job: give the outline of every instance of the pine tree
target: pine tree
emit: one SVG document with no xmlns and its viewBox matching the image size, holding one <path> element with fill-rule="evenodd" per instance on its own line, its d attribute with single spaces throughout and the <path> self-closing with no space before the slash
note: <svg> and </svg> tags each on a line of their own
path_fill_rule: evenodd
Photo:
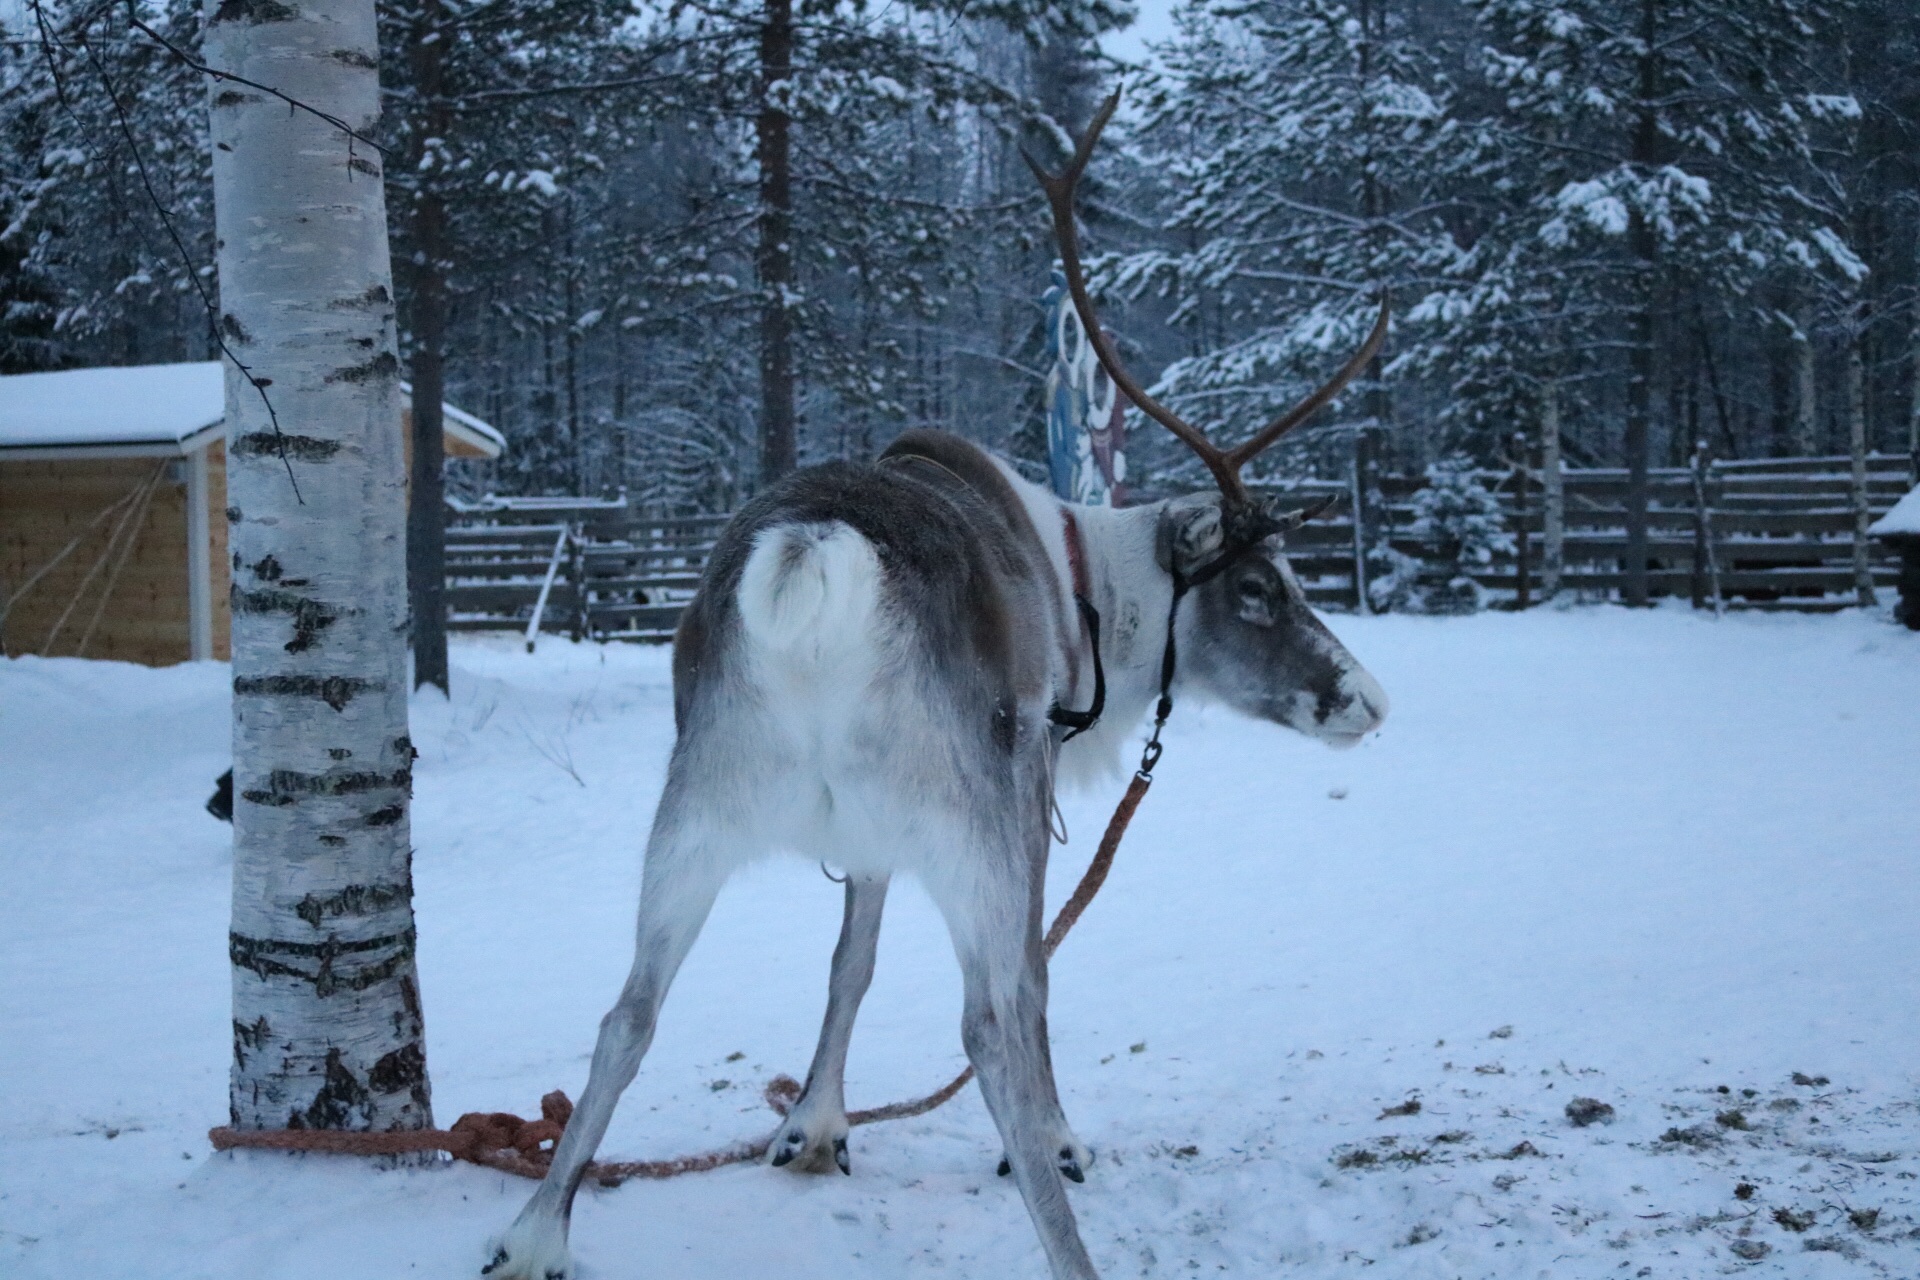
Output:
<svg viewBox="0 0 1920 1280">
<path fill-rule="evenodd" d="M 1413 5 L 1383 0 L 1262 0 L 1256 3 L 1194 1 L 1179 12 L 1179 38 L 1166 53 L 1167 75 L 1150 93 L 1136 143 L 1174 188 L 1167 235 L 1187 248 L 1134 254 L 1110 268 L 1114 287 L 1137 294 L 1157 290 L 1174 299 L 1171 323 L 1201 328 L 1203 352 L 1170 364 L 1158 390 L 1175 403 L 1205 403 L 1207 420 L 1226 423 L 1226 434 L 1253 429 L 1323 378 L 1329 360 L 1360 343 L 1383 293 L 1393 299 L 1398 319 L 1393 344 L 1403 354 L 1418 348 L 1424 297 L 1456 268 L 1460 254 L 1443 221 L 1445 189 L 1460 139 L 1450 116 L 1450 89 Z M 1378 364 L 1363 382 L 1364 422 L 1383 429 L 1394 418 L 1391 375 Z"/>
<path fill-rule="evenodd" d="M 1705 314 L 1726 312 L 1769 271 L 1794 263 L 1815 272 L 1849 272 L 1853 261 L 1828 212 L 1786 176 L 1805 172 L 1814 120 L 1840 104 L 1807 67 L 1804 48 L 1832 15 L 1822 0 L 1789 0 L 1761 6 L 1721 0 L 1472 0 L 1486 36 L 1484 71 L 1495 100 L 1483 128 L 1501 147 L 1494 186 L 1504 199 L 1490 232 L 1476 305 L 1520 300 L 1531 322 L 1510 351 L 1559 391 L 1571 371 L 1559 362 L 1589 343 L 1625 346 L 1625 367 L 1599 356 L 1593 362 L 1623 393 L 1609 400 L 1625 421 L 1620 451 L 1627 466 L 1627 602 L 1647 602 L 1648 475 L 1661 351 L 1708 342 Z M 1480 364 L 1493 365 L 1507 344 L 1495 335 Z"/>
</svg>

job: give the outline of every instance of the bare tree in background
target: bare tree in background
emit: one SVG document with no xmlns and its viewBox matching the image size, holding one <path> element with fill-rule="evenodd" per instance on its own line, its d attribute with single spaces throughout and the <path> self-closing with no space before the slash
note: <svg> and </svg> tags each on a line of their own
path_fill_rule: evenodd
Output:
<svg viewBox="0 0 1920 1280">
<path fill-rule="evenodd" d="M 215 80 L 209 87 L 222 332 L 232 354 L 227 370 L 228 494 L 233 557 L 234 823 L 232 1122 L 236 1127 L 395 1130 L 432 1125 L 414 951 L 408 810 L 413 752 L 407 731 L 405 489 L 394 315 L 380 155 L 368 142 L 380 115 L 373 0 L 209 0 L 205 52 L 214 70 L 251 81 Z"/>
</svg>

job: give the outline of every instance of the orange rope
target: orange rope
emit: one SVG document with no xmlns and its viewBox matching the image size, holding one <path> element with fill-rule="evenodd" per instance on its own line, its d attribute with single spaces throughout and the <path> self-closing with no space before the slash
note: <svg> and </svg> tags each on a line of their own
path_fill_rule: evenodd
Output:
<svg viewBox="0 0 1920 1280">
<path fill-rule="evenodd" d="M 209 1131 L 209 1139 L 218 1151 L 237 1147 L 360 1155 L 389 1155 L 442 1150 L 455 1158 L 536 1180 L 545 1176 L 556 1144 L 571 1116 L 573 1105 L 565 1093 L 557 1090 L 541 1098 L 541 1120 L 529 1121 L 511 1113 L 466 1113 L 449 1130 L 427 1129 L 378 1133 L 302 1129 L 240 1130 L 222 1126 Z M 1049 961 L 1106 880 L 1121 839 L 1152 781 L 1146 772 L 1138 772 L 1115 810 L 1093 859 L 1051 925 L 1042 943 Z M 760 1140 L 663 1161 L 596 1161 L 588 1165 L 586 1176 L 610 1187 L 631 1178 L 663 1179 L 761 1159 L 771 1139 Z M 926 1115 L 958 1094 L 974 1077 L 971 1065 L 942 1087 L 921 1097 L 848 1114 L 850 1127 Z M 768 1082 L 763 1094 L 770 1108 L 784 1117 L 803 1092 L 799 1082 L 782 1073 Z"/>
</svg>

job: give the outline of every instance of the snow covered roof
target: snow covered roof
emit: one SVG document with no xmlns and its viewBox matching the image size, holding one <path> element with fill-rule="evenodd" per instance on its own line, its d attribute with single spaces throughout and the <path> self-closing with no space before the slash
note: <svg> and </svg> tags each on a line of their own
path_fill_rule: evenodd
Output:
<svg viewBox="0 0 1920 1280">
<path fill-rule="evenodd" d="M 1872 536 L 1881 537 L 1891 534 L 1920 535 L 1920 486 L 1908 492 L 1889 512 L 1870 526 L 1869 532 Z"/>
<path fill-rule="evenodd" d="M 219 361 L 50 371 L 0 377 L 0 456 L 20 458 L 187 455 L 207 446 L 223 432 L 224 378 Z M 443 405 L 446 432 L 492 459 L 506 447 L 503 435 L 488 424 L 451 405 Z"/>
</svg>

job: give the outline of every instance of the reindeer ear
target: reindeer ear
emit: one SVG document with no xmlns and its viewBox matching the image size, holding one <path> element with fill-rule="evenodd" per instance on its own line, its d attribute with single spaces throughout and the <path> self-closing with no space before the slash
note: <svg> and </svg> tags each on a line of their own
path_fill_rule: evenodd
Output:
<svg viewBox="0 0 1920 1280">
<path fill-rule="evenodd" d="M 1162 568 L 1171 571 L 1176 567 L 1184 574 L 1209 561 L 1223 544 L 1224 532 L 1219 495 L 1200 494 L 1183 497 L 1169 502 L 1160 519 L 1157 535 L 1157 558 Z"/>
</svg>

